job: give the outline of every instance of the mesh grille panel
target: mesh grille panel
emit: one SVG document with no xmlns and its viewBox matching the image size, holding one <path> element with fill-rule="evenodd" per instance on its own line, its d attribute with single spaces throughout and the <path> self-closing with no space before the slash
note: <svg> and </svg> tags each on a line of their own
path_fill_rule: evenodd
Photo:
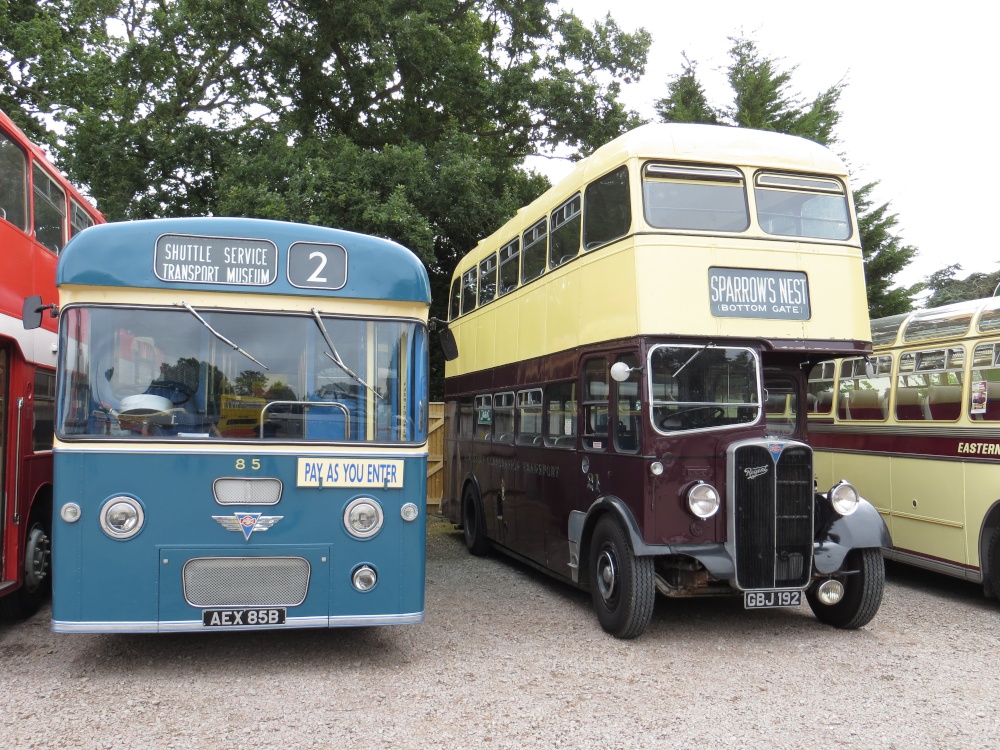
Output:
<svg viewBox="0 0 1000 750">
<path fill-rule="evenodd" d="M 808 447 L 790 446 L 782 452 L 775 465 L 765 444 L 740 447 L 736 452 L 735 491 L 735 537 L 737 584 L 744 590 L 800 587 L 807 584 L 811 575 L 813 540 L 813 507 L 812 454 Z"/>
<path fill-rule="evenodd" d="M 221 505 L 274 505 L 279 501 L 282 491 L 282 485 L 280 480 L 275 478 L 219 478 L 213 484 L 213 490 L 216 502 Z"/>
<path fill-rule="evenodd" d="M 295 606 L 303 602 L 308 591 L 310 567 L 306 559 L 298 557 L 222 557 L 218 558 L 195 558 L 188 560 L 183 569 L 184 596 L 188 603 L 197 607 L 245 606 Z"/>
</svg>

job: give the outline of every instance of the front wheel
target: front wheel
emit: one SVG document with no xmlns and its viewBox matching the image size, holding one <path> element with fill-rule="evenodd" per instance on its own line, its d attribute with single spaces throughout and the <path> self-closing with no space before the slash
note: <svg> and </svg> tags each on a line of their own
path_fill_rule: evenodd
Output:
<svg viewBox="0 0 1000 750">
<path fill-rule="evenodd" d="M 993 530 L 988 548 L 987 555 L 987 559 L 989 567 L 988 576 L 988 584 L 987 593 L 1000 598 L 1000 527 Z"/>
<path fill-rule="evenodd" d="M 845 562 L 845 568 L 852 572 L 841 579 L 845 589 L 843 598 L 836 605 L 827 605 L 820 602 L 816 594 L 817 583 L 807 592 L 807 600 L 817 619 L 826 624 L 843 629 L 854 629 L 862 627 L 871 621 L 879 610 L 883 595 L 885 576 L 884 561 L 880 550 L 876 548 L 854 549 L 848 556 Z"/>
<path fill-rule="evenodd" d="M 21 587 L 14 593 L 0 599 L 0 619 L 11 620 L 27 618 L 34 614 L 39 608 L 48 594 L 51 582 L 50 571 L 50 540 L 47 524 L 34 514 L 25 536 L 24 559 L 24 574 Z"/>
<path fill-rule="evenodd" d="M 655 601 L 654 560 L 650 557 L 637 557 L 632 550 L 628 536 L 620 523 L 613 516 L 605 515 L 597 522 L 590 545 L 589 582 L 596 615 L 603 629 L 617 638 L 630 639 L 641 635 L 651 619 Z"/>
</svg>

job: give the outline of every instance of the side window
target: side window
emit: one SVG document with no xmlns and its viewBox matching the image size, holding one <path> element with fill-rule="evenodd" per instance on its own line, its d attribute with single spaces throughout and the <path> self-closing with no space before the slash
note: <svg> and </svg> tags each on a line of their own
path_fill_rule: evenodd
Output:
<svg viewBox="0 0 1000 750">
<path fill-rule="evenodd" d="M 509 444 L 514 443 L 514 392 L 505 392 L 494 395 L 493 404 L 493 436 L 494 442 Z"/>
<path fill-rule="evenodd" d="M 965 357 L 963 347 L 950 347 L 938 349 L 904 353 L 900 355 L 896 386 L 895 415 L 897 420 L 910 421 L 936 420 L 953 421 L 958 419 L 962 410 L 962 388 Z"/>
<path fill-rule="evenodd" d="M 576 382 L 552 384 L 545 389 L 546 425 L 544 440 L 545 444 L 550 446 L 570 448 L 575 447 L 576 439 L 577 404 L 576 399 Z"/>
<path fill-rule="evenodd" d="M 5 134 L 0 131 L 0 217 L 22 231 L 27 231 L 27 158 L 25 152 Z"/>
<path fill-rule="evenodd" d="M 475 397 L 475 439 L 480 440 L 489 441 L 491 437 L 493 418 L 493 404 L 491 395 L 480 395 Z"/>
<path fill-rule="evenodd" d="M 627 364 L 632 370 L 627 380 L 613 384 L 616 393 L 615 432 L 615 446 L 617 451 L 629 453 L 638 452 L 640 448 L 641 426 L 641 382 L 642 374 L 639 368 L 639 362 L 637 356 L 629 354 L 618 358 L 617 361 Z"/>
<path fill-rule="evenodd" d="M 503 296 L 517 288 L 519 281 L 519 256 L 520 240 L 516 238 L 500 249 L 499 255 L 499 273 L 498 296 Z"/>
<path fill-rule="evenodd" d="M 782 377 L 773 377 L 765 381 L 765 419 L 769 434 L 792 436 L 797 432 L 797 403 L 796 382 L 790 378 Z"/>
<path fill-rule="evenodd" d="M 475 309 L 477 298 L 477 267 L 473 267 L 467 271 L 462 276 L 462 289 L 461 296 L 462 314 L 468 313 Z"/>
<path fill-rule="evenodd" d="M 838 408 L 838 417 L 843 420 L 869 420 L 884 421 L 887 416 L 887 410 L 892 362 L 892 355 L 882 355 L 868 358 L 861 357 L 843 360 L 839 385 Z"/>
<path fill-rule="evenodd" d="M 483 260 L 479 265 L 479 282 L 478 305 L 482 306 L 492 301 L 495 297 L 497 285 L 497 255 L 494 253 Z"/>
<path fill-rule="evenodd" d="M 39 369 L 35 371 L 34 384 L 34 412 L 33 451 L 51 451 L 53 446 L 55 406 L 55 372 Z"/>
<path fill-rule="evenodd" d="M 449 320 L 454 320 L 458 318 L 460 314 L 461 292 L 461 281 L 459 278 L 455 278 L 452 284 L 449 309 Z"/>
<path fill-rule="evenodd" d="M 94 225 L 94 221 L 90 216 L 77 201 L 71 199 L 70 234 L 70 238 L 87 228 Z"/>
<path fill-rule="evenodd" d="M 808 413 L 828 415 L 832 411 L 835 380 L 835 361 L 829 360 L 815 364 L 809 373 L 807 388 Z"/>
<path fill-rule="evenodd" d="M 554 211 L 551 215 L 551 234 L 549 268 L 555 268 L 577 256 L 579 252 L 582 217 L 581 210 L 581 197 L 578 193 L 572 198 Z"/>
<path fill-rule="evenodd" d="M 544 218 L 523 234 L 523 249 L 521 282 L 526 283 L 536 278 L 544 273 L 546 261 L 548 236 L 546 220 Z"/>
<path fill-rule="evenodd" d="M 34 229 L 36 237 L 41 244 L 56 253 L 60 252 L 65 243 L 66 196 L 64 192 L 52 178 L 36 163 L 33 168 L 34 196 Z"/>
<path fill-rule="evenodd" d="M 471 439 L 475 433 L 475 423 L 474 402 L 471 397 L 460 398 L 458 410 L 459 428 L 458 432 L 460 438 L 467 439 Z"/>
<path fill-rule="evenodd" d="M 627 167 L 623 166 L 589 184 L 585 190 L 584 207 L 584 249 L 590 250 L 627 234 L 631 226 L 631 207 L 628 172 Z"/>
<path fill-rule="evenodd" d="M 583 398 L 583 444 L 585 448 L 593 450 L 605 450 L 608 442 L 609 392 L 609 368 L 606 358 L 594 358 L 586 361 L 584 367 Z"/>
<path fill-rule="evenodd" d="M 542 440 L 542 389 L 532 389 L 517 392 L 517 432 L 516 443 L 525 445 L 540 444 Z"/>
<path fill-rule="evenodd" d="M 969 417 L 975 421 L 1000 421 L 1000 342 L 978 344 L 974 351 L 971 374 L 971 393 L 969 403 Z"/>
</svg>

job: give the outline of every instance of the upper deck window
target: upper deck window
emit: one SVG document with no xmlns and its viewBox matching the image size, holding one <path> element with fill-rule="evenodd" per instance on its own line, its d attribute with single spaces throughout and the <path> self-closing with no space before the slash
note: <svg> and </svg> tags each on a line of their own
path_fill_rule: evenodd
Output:
<svg viewBox="0 0 1000 750">
<path fill-rule="evenodd" d="M 523 234 L 522 270 L 521 279 L 522 283 L 526 283 L 536 278 L 544 273 L 546 264 L 548 231 L 546 219 L 543 218 Z"/>
<path fill-rule="evenodd" d="M 468 313 L 475 309 L 477 300 L 477 267 L 473 267 L 467 271 L 462 275 L 461 310 L 462 314 Z"/>
<path fill-rule="evenodd" d="M 624 165 L 593 181 L 586 187 L 584 197 L 584 248 L 588 251 L 628 234 L 631 226 L 631 206 L 628 169 Z"/>
<path fill-rule="evenodd" d="M 649 377 L 651 416 L 655 429 L 664 433 L 688 430 L 714 428 L 757 421 L 760 415 L 758 365 L 755 353 L 748 348 L 680 345 L 675 346 L 659 345 L 651 350 L 649 356 Z"/>
<path fill-rule="evenodd" d="M 65 228 L 66 200 L 64 192 L 53 178 L 48 175 L 39 165 L 35 164 L 33 170 L 34 194 L 34 229 L 37 240 L 46 247 L 56 253 L 60 252 L 65 243 Z"/>
<path fill-rule="evenodd" d="M 961 337 L 969 331 L 974 310 L 963 304 L 954 305 L 921 311 L 914 315 L 904 329 L 902 341 L 906 343 L 910 343 L 937 339 Z"/>
<path fill-rule="evenodd" d="M 5 134 L 0 131 L 0 217 L 22 230 L 27 231 L 27 184 L 26 180 L 27 158 L 25 152 Z"/>
<path fill-rule="evenodd" d="M 878 319 L 871 321 L 871 326 L 872 342 L 873 346 L 890 345 L 895 342 L 900 327 L 909 314 L 908 312 Z"/>
<path fill-rule="evenodd" d="M 761 172 L 756 175 L 754 192 L 757 209 L 758 223 L 764 232 L 774 235 L 839 240 L 849 239 L 852 231 L 846 188 L 839 180 L 831 178 L 777 173 Z"/>
<path fill-rule="evenodd" d="M 497 295 L 503 296 L 517 288 L 519 281 L 519 256 L 520 240 L 516 238 L 500 249 L 499 254 L 499 281 Z"/>
<path fill-rule="evenodd" d="M 580 247 L 582 218 L 581 209 L 581 196 L 578 194 L 551 213 L 551 240 L 549 264 L 549 268 L 555 268 L 577 256 Z"/>
<path fill-rule="evenodd" d="M 482 306 L 492 301 L 495 297 L 497 285 L 497 255 L 493 253 L 479 263 L 479 284 L 478 305 Z"/>
<path fill-rule="evenodd" d="M 83 208 L 77 201 L 71 199 L 70 234 L 70 239 L 84 229 L 94 225 L 94 220 Z"/>
<path fill-rule="evenodd" d="M 449 319 L 454 320 L 458 318 L 460 314 L 461 294 L 461 280 L 458 278 L 454 278 L 452 285 L 449 309 Z"/>
<path fill-rule="evenodd" d="M 646 221 L 653 227 L 668 229 L 737 232 L 746 230 L 749 226 L 749 214 L 743 173 L 734 168 L 651 163 L 646 165 L 643 175 L 643 196 Z"/>
</svg>

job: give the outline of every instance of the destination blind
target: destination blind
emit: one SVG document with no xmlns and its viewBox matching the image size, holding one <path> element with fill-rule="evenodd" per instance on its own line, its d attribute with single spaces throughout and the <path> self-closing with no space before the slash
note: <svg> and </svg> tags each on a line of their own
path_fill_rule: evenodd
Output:
<svg viewBox="0 0 1000 750">
<path fill-rule="evenodd" d="M 154 272 L 159 279 L 165 282 L 178 282 L 254 286 L 268 286 L 277 279 L 278 254 L 276 244 L 267 240 L 166 234 L 159 237 L 156 242 L 154 260 Z"/>
</svg>

